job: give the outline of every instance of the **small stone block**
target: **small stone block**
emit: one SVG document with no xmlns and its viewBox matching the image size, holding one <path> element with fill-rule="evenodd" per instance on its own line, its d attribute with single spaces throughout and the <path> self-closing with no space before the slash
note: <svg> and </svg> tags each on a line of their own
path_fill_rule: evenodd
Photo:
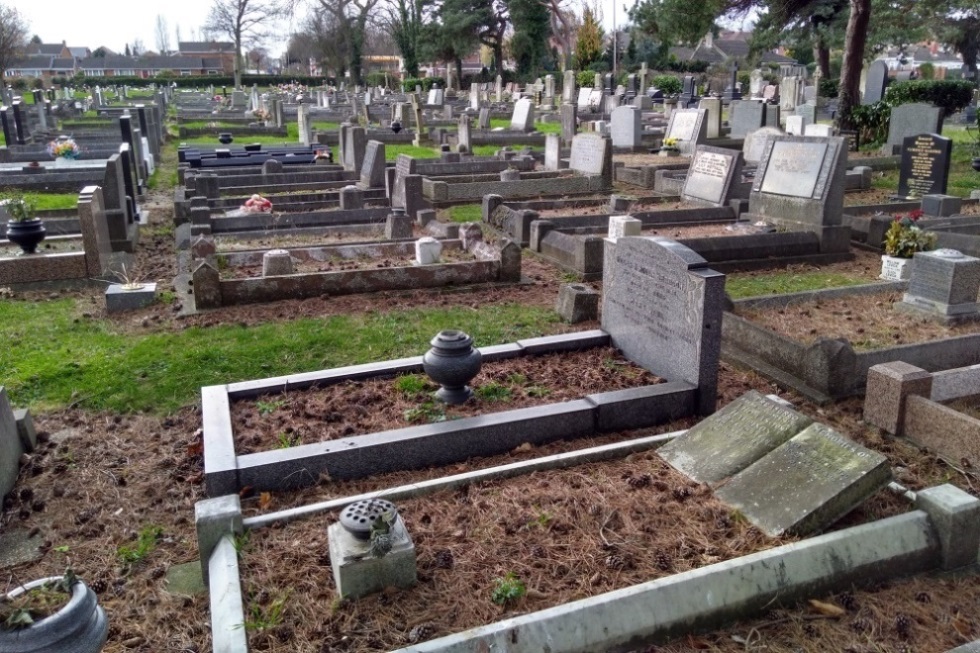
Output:
<svg viewBox="0 0 980 653">
<path fill-rule="evenodd" d="M 431 222 L 436 221 L 436 211 L 433 209 L 421 209 L 416 212 L 416 219 L 419 225 L 424 227 Z"/>
<path fill-rule="evenodd" d="M 922 197 L 921 204 L 923 214 L 927 216 L 946 217 L 960 213 L 962 206 L 962 199 L 958 197 L 954 196 L 939 194 L 931 194 Z"/>
<path fill-rule="evenodd" d="M 638 219 L 625 215 L 617 215 L 609 217 L 608 238 L 614 241 L 619 238 L 631 236 L 640 236 L 641 232 L 642 222 Z"/>
<path fill-rule="evenodd" d="M 599 293 L 590 287 L 583 284 L 564 284 L 560 287 L 556 307 L 556 311 L 563 320 L 573 324 L 585 321 L 598 320 Z"/>
<path fill-rule="evenodd" d="M 980 549 L 980 500 L 950 484 L 945 484 L 916 492 L 916 507 L 928 513 L 939 536 L 942 554 L 941 569 L 948 570 L 963 567 L 976 563 Z"/>
<path fill-rule="evenodd" d="M 30 453 L 36 448 L 37 442 L 37 436 L 31 415 L 28 409 L 14 409 L 14 418 L 16 422 L 18 434 L 24 451 Z"/>
<path fill-rule="evenodd" d="M 356 598 L 380 591 L 389 586 L 405 588 L 414 586 L 417 581 L 417 572 L 415 547 L 404 525 L 403 519 L 399 518 L 392 528 L 393 545 L 391 551 L 381 558 L 374 557 L 369 553 L 370 541 L 358 540 L 338 523 L 328 526 L 329 553 L 338 595 L 347 598 Z"/>
<path fill-rule="evenodd" d="M 108 287 L 105 294 L 107 313 L 115 313 L 142 308 L 154 303 L 157 283 L 138 284 L 138 288 L 127 289 L 126 285 L 120 284 L 113 284 Z"/>
<path fill-rule="evenodd" d="M 439 240 L 431 237 L 423 237 L 416 241 L 415 246 L 415 261 L 417 265 L 429 265 L 439 263 L 442 249 L 442 245 Z"/>
<path fill-rule="evenodd" d="M 191 246 L 191 252 L 194 259 L 203 259 L 216 254 L 216 246 L 213 238 L 205 235 L 199 235 L 193 242 Z"/>
<path fill-rule="evenodd" d="M 290 275 L 294 273 L 293 263 L 292 258 L 288 250 L 277 249 L 267 251 L 263 255 L 263 277 Z"/>
<path fill-rule="evenodd" d="M 206 582 L 208 575 L 208 565 L 211 555 L 221 538 L 230 534 L 239 534 L 243 532 L 242 515 L 240 498 L 236 493 L 224 496 L 198 501 L 195 505 L 195 521 L 202 572 Z"/>
<path fill-rule="evenodd" d="M 873 366 L 868 371 L 864 412 L 864 421 L 880 428 L 893 435 L 902 436 L 907 395 L 920 395 L 928 398 L 931 394 L 932 376 L 929 372 L 904 362 L 897 361 Z"/>
</svg>

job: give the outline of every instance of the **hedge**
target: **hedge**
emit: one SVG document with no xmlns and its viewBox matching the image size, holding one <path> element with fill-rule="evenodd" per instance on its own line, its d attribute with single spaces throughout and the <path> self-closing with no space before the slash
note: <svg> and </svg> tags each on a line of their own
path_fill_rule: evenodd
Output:
<svg viewBox="0 0 980 653">
<path fill-rule="evenodd" d="M 165 84 L 176 83 L 178 88 L 203 88 L 212 85 L 216 87 L 233 87 L 234 81 L 233 76 L 217 75 L 183 76 L 175 76 L 171 74 L 165 74 L 150 78 L 143 78 L 134 76 L 91 77 L 77 75 L 69 83 L 75 86 L 83 84 L 92 85 L 123 85 L 133 87 L 146 87 L 152 84 Z M 256 84 L 261 87 L 294 83 L 309 86 L 318 86 L 327 83 L 334 83 L 334 78 L 291 75 L 246 75 L 242 75 L 242 84 L 244 88 Z"/>
<path fill-rule="evenodd" d="M 416 87 L 417 86 L 421 86 L 424 93 L 427 93 L 433 86 L 438 85 L 443 88 L 446 86 L 444 78 L 440 77 L 426 77 L 424 78 L 407 78 L 402 83 L 402 90 L 405 92 L 414 92 Z"/>
<path fill-rule="evenodd" d="M 907 103 L 920 102 L 929 103 L 943 109 L 946 117 L 966 107 L 971 102 L 974 88 L 971 82 L 959 80 L 955 81 L 945 80 L 909 80 L 911 81 L 894 82 L 887 87 L 884 100 L 889 106 L 894 107 Z"/>
</svg>

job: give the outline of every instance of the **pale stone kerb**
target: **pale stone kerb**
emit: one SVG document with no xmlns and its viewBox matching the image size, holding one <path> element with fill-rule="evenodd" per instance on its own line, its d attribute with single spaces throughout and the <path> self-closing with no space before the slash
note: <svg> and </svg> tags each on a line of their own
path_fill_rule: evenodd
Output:
<svg viewBox="0 0 980 653">
<path fill-rule="evenodd" d="M 904 362 L 898 361 L 872 366 L 868 371 L 864 412 L 864 421 L 880 428 L 893 435 L 900 436 L 904 434 L 906 399 L 909 395 L 920 395 L 928 398 L 931 393 L 932 375 L 924 370 Z"/>
<path fill-rule="evenodd" d="M 240 535 L 243 531 L 241 504 L 238 493 L 223 496 L 199 501 L 195 505 L 195 521 L 202 572 L 206 584 L 209 579 L 209 562 L 222 537 Z"/>
<path fill-rule="evenodd" d="M 236 548 L 231 535 L 224 535 L 217 542 L 212 554 L 206 559 L 202 558 L 202 566 L 211 573 L 205 575 L 206 580 L 210 577 L 209 588 L 213 647 L 213 653 L 247 653 L 248 647 L 246 630 L 244 626 L 244 614 L 239 567 Z"/>
<path fill-rule="evenodd" d="M 916 507 L 928 514 L 940 540 L 940 565 L 943 570 L 954 569 L 971 565 L 977 562 L 980 549 L 980 500 L 949 483 L 939 486 L 925 489 L 916 493 Z"/>
</svg>

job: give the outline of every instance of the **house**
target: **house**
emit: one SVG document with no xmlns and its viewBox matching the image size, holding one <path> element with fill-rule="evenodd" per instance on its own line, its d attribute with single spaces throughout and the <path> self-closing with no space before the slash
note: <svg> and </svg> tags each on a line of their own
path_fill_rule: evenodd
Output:
<svg viewBox="0 0 980 653">
<path fill-rule="evenodd" d="M 51 55 L 33 55 L 13 62 L 6 71 L 6 75 L 12 77 L 31 77 L 48 79 L 55 76 L 72 77 L 76 71 L 76 60 L 71 57 L 64 58 Z"/>
<path fill-rule="evenodd" d="M 25 49 L 25 55 L 33 55 L 63 58 L 73 58 L 72 50 L 66 46 L 66 42 L 58 44 L 30 43 Z"/>
<path fill-rule="evenodd" d="M 234 42 L 210 41 L 208 42 L 178 42 L 178 55 L 182 57 L 198 57 L 208 60 L 210 64 L 220 61 L 220 66 L 216 66 L 218 70 L 225 73 L 233 73 L 236 54 Z"/>
<path fill-rule="evenodd" d="M 222 59 L 211 57 L 196 57 L 176 55 L 150 55 L 138 57 L 128 57 L 117 55 L 103 57 L 91 57 L 81 60 L 77 66 L 86 77 L 108 77 L 131 76 L 150 78 L 165 73 L 171 73 L 177 76 L 219 75 L 225 72 Z"/>
<path fill-rule="evenodd" d="M 695 47 L 673 47 L 668 51 L 679 61 L 702 61 L 712 64 L 728 64 L 735 62 L 743 64 L 748 61 L 750 53 L 750 44 L 751 32 L 723 32 L 717 39 L 710 31 L 698 43 Z M 758 64 L 790 64 L 797 63 L 795 59 L 774 52 L 767 51 L 758 54 Z"/>
</svg>

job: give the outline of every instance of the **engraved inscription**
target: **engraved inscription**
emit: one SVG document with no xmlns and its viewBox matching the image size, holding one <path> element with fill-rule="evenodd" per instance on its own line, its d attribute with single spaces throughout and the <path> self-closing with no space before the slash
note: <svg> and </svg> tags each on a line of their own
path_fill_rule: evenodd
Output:
<svg viewBox="0 0 980 653">
<path fill-rule="evenodd" d="M 772 146 L 761 187 L 761 192 L 796 197 L 813 198 L 828 147 L 828 143 L 814 142 L 774 141 Z"/>
<path fill-rule="evenodd" d="M 718 153 L 699 150 L 695 154 L 683 191 L 683 195 L 715 203 L 722 203 L 724 199 L 726 181 L 728 180 L 733 158 Z"/>
<path fill-rule="evenodd" d="M 918 197 L 936 192 L 943 192 L 941 185 L 941 174 L 937 174 L 937 169 L 941 164 L 941 159 L 945 156 L 945 152 L 938 141 L 929 135 L 921 135 L 916 137 L 911 144 L 907 143 L 903 150 L 902 175 L 904 183 L 899 185 L 904 195 Z"/>
<path fill-rule="evenodd" d="M 697 136 L 696 129 L 699 118 L 699 114 L 698 110 L 677 110 L 672 113 L 668 132 L 665 137 L 672 138 L 676 138 L 688 143 L 694 140 Z"/>
</svg>

